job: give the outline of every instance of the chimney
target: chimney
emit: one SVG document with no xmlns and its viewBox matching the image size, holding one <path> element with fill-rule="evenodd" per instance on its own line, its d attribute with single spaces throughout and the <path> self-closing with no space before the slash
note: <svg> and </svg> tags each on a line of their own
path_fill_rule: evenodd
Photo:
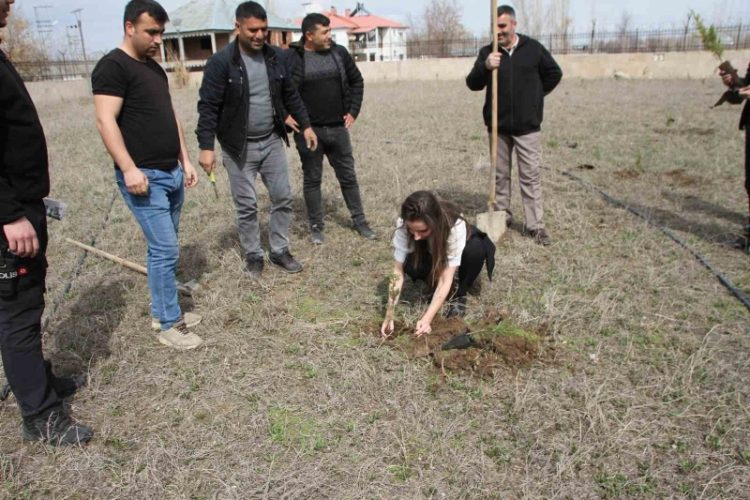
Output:
<svg viewBox="0 0 750 500">
<path fill-rule="evenodd" d="M 337 15 L 337 11 L 335 6 L 331 6 L 330 13 L 333 15 Z"/>
<path fill-rule="evenodd" d="M 347 17 L 351 17 L 351 9 L 347 8 L 346 10 L 345 8 L 345 16 Z"/>
</svg>

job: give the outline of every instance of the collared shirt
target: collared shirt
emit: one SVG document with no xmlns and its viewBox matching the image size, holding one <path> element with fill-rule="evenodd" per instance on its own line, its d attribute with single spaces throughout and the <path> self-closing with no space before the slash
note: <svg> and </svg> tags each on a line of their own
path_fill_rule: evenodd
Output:
<svg viewBox="0 0 750 500">
<path fill-rule="evenodd" d="M 516 33 L 515 38 L 515 39 L 513 43 L 509 49 L 504 48 L 506 47 L 500 47 L 504 50 L 512 57 L 513 53 L 518 46 L 520 38 L 519 38 L 517 34 Z"/>
<path fill-rule="evenodd" d="M 459 267 L 461 263 L 463 251 L 465 247 L 467 238 L 467 225 L 463 218 L 458 218 L 455 223 L 450 232 L 447 243 L 447 263 L 448 267 Z M 403 219 L 399 218 L 396 225 L 397 227 L 393 237 L 392 244 L 394 251 L 394 260 L 403 264 L 406 260 L 407 256 L 415 250 L 412 238 L 409 237 L 407 227 Z"/>
</svg>

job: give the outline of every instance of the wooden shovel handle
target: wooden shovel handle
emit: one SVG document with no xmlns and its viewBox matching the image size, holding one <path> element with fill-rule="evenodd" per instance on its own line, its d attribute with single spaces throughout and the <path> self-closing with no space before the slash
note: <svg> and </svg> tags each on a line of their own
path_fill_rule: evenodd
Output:
<svg viewBox="0 0 750 500">
<path fill-rule="evenodd" d="M 488 211 L 493 212 L 496 198 L 496 181 L 498 142 L 498 100 L 499 82 L 498 78 L 499 68 L 492 71 L 491 106 L 491 136 L 490 140 L 491 154 L 490 183 L 489 181 L 490 191 L 488 205 Z M 492 38 L 492 52 L 498 52 L 498 45 L 497 0 L 491 0 Z"/>
<path fill-rule="evenodd" d="M 147 276 L 147 269 L 144 267 L 127 260 L 104 251 L 69 238 L 65 238 L 65 241 L 84 250 L 116 263 L 122 266 Z"/>
</svg>

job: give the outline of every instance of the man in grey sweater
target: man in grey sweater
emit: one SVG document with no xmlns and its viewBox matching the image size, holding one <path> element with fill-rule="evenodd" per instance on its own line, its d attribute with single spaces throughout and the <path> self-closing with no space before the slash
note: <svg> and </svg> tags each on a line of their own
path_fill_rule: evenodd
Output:
<svg viewBox="0 0 750 500">
<path fill-rule="evenodd" d="M 265 43 L 268 27 L 266 11 L 258 3 L 250 1 L 238 5 L 236 12 L 237 39 L 210 58 L 206 66 L 198 104 L 199 120 L 196 132 L 200 149 L 199 163 L 209 175 L 215 168 L 214 140 L 218 138 L 223 150 L 223 161 L 228 173 L 233 199 L 235 203 L 240 241 L 245 255 L 247 272 L 254 278 L 260 278 L 263 269 L 264 255 L 260 242 L 260 233 L 257 211 L 256 177 L 259 173 L 268 191 L 272 203 L 269 232 L 270 261 L 289 273 L 299 273 L 303 268 L 290 253 L 288 233 L 292 212 L 292 197 L 284 142 L 288 142 L 284 121 L 297 124 L 308 146 L 314 150 L 317 146 L 317 139 L 310 125 L 308 117 L 298 93 L 285 73 L 280 50 Z"/>
</svg>

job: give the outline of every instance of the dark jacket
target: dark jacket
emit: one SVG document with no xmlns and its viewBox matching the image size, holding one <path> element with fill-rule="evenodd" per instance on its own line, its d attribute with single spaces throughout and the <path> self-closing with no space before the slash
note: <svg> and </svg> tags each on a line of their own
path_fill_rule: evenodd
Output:
<svg viewBox="0 0 750 500">
<path fill-rule="evenodd" d="M 747 101 L 744 105 L 740 120 L 740 130 L 742 130 L 749 126 L 750 126 L 750 101 Z M 744 85 L 750 85 L 750 64 L 748 64 L 748 68 L 744 80 Z"/>
<path fill-rule="evenodd" d="M 0 49 L 0 226 L 19 219 L 27 214 L 23 206 L 30 203 L 41 203 L 42 199 L 49 194 L 50 184 L 48 170 L 48 157 L 45 136 L 37 112 L 22 80 Z"/>
<path fill-rule="evenodd" d="M 343 108 L 356 119 L 359 115 L 362 105 L 364 90 L 364 80 L 352 57 L 346 49 L 333 43 L 330 50 L 339 70 L 341 77 L 343 100 Z M 284 52 L 286 67 L 297 89 L 304 81 L 305 70 L 304 65 L 304 44 L 302 40 L 291 44 L 289 49 Z"/>
<path fill-rule="evenodd" d="M 543 109 L 544 97 L 556 87 L 562 78 L 562 71 L 549 52 L 537 41 L 524 35 L 519 35 L 518 45 L 511 57 L 501 49 L 503 55 L 499 69 L 498 120 L 499 132 L 508 135 L 521 135 L 539 131 L 543 118 Z M 481 49 L 472 70 L 466 78 L 467 85 L 471 90 L 478 91 L 486 88 L 485 104 L 482 110 L 486 127 L 491 128 L 491 93 L 492 72 L 486 69 L 485 61 L 493 48 L 490 44 Z"/>
<path fill-rule="evenodd" d="M 247 123 L 249 107 L 249 84 L 237 39 L 211 57 L 206 64 L 199 94 L 198 108 L 199 118 L 196 132 L 200 150 L 213 150 L 216 137 L 224 150 L 239 164 L 243 164 L 247 138 Z M 310 126 L 309 118 L 299 95 L 287 74 L 282 59 L 281 49 L 266 44 L 263 49 L 274 113 L 274 123 L 276 132 L 288 143 L 284 122 L 290 113 L 303 131 Z"/>
</svg>

